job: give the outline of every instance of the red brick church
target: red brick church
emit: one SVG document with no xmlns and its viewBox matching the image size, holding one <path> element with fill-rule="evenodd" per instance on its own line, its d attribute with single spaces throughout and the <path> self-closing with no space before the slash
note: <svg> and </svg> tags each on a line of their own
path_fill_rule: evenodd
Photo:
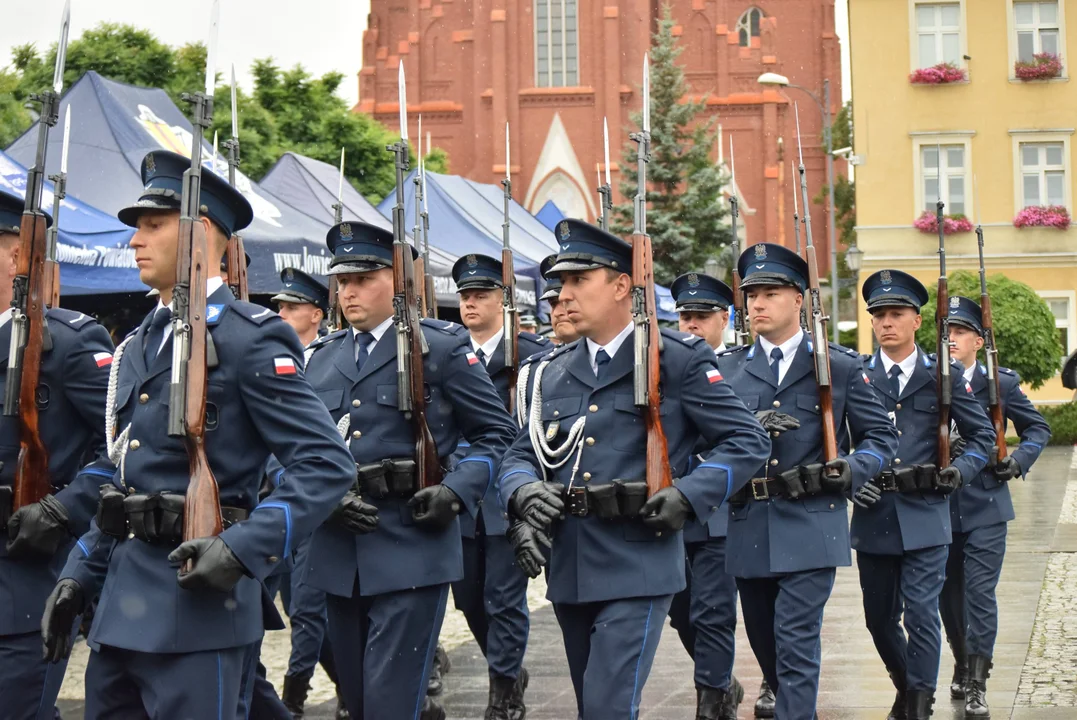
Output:
<svg viewBox="0 0 1077 720">
<path fill-rule="evenodd" d="M 401 59 L 406 66 L 410 136 L 415 137 L 417 118 L 422 112 L 424 135 L 448 152 L 451 171 L 481 182 L 497 183 L 504 175 L 504 126 L 511 124 L 513 196 L 533 213 L 552 199 L 566 215 L 593 220 L 599 210 L 597 167 L 602 165 L 602 118 L 607 116 L 611 135 L 611 170 L 616 203 L 621 152 L 630 130 L 629 112 L 641 107 L 640 67 L 661 13 L 662 0 L 373 0 L 364 37 L 358 111 L 369 113 L 391 128 L 398 125 L 397 71 Z M 826 184 L 822 113 L 802 90 L 760 87 L 756 79 L 764 72 L 778 72 L 822 99 L 823 79 L 830 78 L 832 114 L 840 110 L 841 70 L 833 0 L 669 0 L 684 50 L 680 58 L 693 94 L 706 99 L 707 111 L 718 116 L 724 149 L 712 151 L 716 162 L 727 162 L 729 138 L 734 137 L 738 192 L 746 242 L 779 241 L 792 246 L 792 162 L 797 154 L 792 102 L 798 102 L 810 192 L 813 196 Z M 813 205 L 812 223 L 821 263 L 828 257 L 826 213 L 822 205 Z"/>
</svg>

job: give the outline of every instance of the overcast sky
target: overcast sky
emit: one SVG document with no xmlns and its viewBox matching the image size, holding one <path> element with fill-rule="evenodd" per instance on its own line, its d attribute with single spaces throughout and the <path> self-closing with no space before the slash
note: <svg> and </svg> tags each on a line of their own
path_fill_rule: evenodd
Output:
<svg viewBox="0 0 1077 720">
<path fill-rule="evenodd" d="M 249 90 L 252 84 L 249 70 L 253 59 L 272 56 L 281 67 L 291 67 L 298 63 L 317 76 L 334 69 L 346 75 L 339 94 L 351 104 L 357 102 L 362 34 L 366 24 L 371 0 L 221 0 L 221 10 L 217 69 L 226 79 L 231 64 L 235 64 L 239 86 Z M 72 39 L 103 21 L 122 22 L 150 30 L 161 40 L 173 46 L 206 39 L 212 0 L 184 0 L 180 2 L 157 3 L 146 0 L 72 0 Z M 0 24 L 0 67 L 9 66 L 13 47 L 30 41 L 45 49 L 57 40 L 64 0 L 0 0 L 0 6 L 18 5 L 18 16 Z M 847 100 L 851 91 L 848 70 L 847 17 L 846 0 L 835 0 L 837 31 L 842 40 L 843 94 Z"/>
</svg>

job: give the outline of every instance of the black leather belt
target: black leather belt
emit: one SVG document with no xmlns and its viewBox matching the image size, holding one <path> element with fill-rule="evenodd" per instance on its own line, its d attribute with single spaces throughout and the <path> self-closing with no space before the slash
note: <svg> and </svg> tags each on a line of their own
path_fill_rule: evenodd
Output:
<svg viewBox="0 0 1077 720">
<path fill-rule="evenodd" d="M 565 491 L 564 498 L 567 514 L 582 518 L 594 515 L 604 520 L 627 519 L 638 519 L 639 512 L 647 500 L 647 482 L 615 480 L 609 483 L 591 486 L 573 486 Z"/>
<path fill-rule="evenodd" d="M 177 545 L 183 541 L 183 524 L 185 496 L 177 493 L 133 494 L 127 496 L 112 484 L 100 486 L 100 497 L 96 519 L 99 527 L 103 533 L 119 540 L 135 538 L 151 544 L 171 546 Z M 236 523 L 247 519 L 249 511 L 245 509 L 221 505 L 222 525 L 225 529 Z"/>
<path fill-rule="evenodd" d="M 13 487 L 9 485 L 0 486 L 0 529 L 6 528 L 7 522 L 13 512 Z"/>
<path fill-rule="evenodd" d="M 876 476 L 875 481 L 882 491 L 887 492 L 912 493 L 923 492 L 940 492 L 938 481 L 938 472 L 936 466 L 932 464 L 924 464 L 922 465 L 911 465 L 896 469 L 887 469 Z"/>
<path fill-rule="evenodd" d="M 361 495 L 367 495 L 375 499 L 383 499 L 389 497 L 408 499 L 418 490 L 416 464 L 412 458 L 388 458 L 376 462 L 356 465 L 356 491 Z"/>
</svg>

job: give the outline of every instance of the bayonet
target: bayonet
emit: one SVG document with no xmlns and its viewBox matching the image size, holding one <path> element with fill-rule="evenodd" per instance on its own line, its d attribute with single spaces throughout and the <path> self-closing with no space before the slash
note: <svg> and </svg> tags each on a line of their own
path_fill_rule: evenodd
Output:
<svg viewBox="0 0 1077 720">
<path fill-rule="evenodd" d="M 518 339 L 518 313 L 515 300 L 515 291 L 516 287 L 513 258 L 510 241 L 510 213 L 512 201 L 511 178 L 511 147 L 509 122 L 505 123 L 505 177 L 502 183 L 504 191 L 502 269 L 503 303 L 502 317 L 503 321 L 503 335 L 502 344 L 505 361 L 505 366 L 509 373 L 508 409 L 510 416 L 515 417 L 515 406 L 517 375 L 519 362 Z"/>
<path fill-rule="evenodd" d="M 71 105 L 70 102 L 65 112 L 60 172 L 49 177 L 53 184 L 53 203 L 52 214 L 53 222 L 46 232 L 47 238 L 45 262 L 46 296 L 48 307 L 58 307 L 60 298 L 60 270 L 57 258 L 59 222 L 62 203 L 66 196 L 66 189 L 70 136 Z"/>
<path fill-rule="evenodd" d="M 740 288 L 740 279 L 738 266 L 739 258 L 741 254 L 738 223 L 739 215 L 739 203 L 735 172 L 735 157 L 733 136 L 731 132 L 729 137 L 730 185 L 729 204 L 730 202 L 732 266 L 731 272 L 734 301 L 734 336 L 733 345 L 740 346 L 746 343 L 747 333 L 747 322 L 744 298 Z"/>
<path fill-rule="evenodd" d="M 599 176 L 599 186 L 598 191 L 600 195 L 600 227 L 604 230 L 609 231 L 609 221 L 612 208 L 612 192 L 610 166 L 609 137 L 607 118 L 603 117 L 603 124 L 604 161 L 605 167 L 605 182 L 603 185 L 601 173 Z"/>
</svg>

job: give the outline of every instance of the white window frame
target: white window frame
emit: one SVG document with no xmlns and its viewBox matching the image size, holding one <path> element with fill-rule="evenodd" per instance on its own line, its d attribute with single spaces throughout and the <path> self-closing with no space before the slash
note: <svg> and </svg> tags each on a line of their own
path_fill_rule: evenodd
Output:
<svg viewBox="0 0 1077 720">
<path fill-rule="evenodd" d="M 914 219 L 920 217 L 926 206 L 923 185 L 922 151 L 923 147 L 960 145 L 964 147 L 965 166 L 965 210 L 963 214 L 970 220 L 975 217 L 974 196 L 972 181 L 974 174 L 972 148 L 973 131 L 953 131 L 913 135 L 912 141 L 914 196 Z M 952 214 L 944 208 L 944 214 Z"/>
<path fill-rule="evenodd" d="M 1067 357 L 1077 350 L 1077 338 L 1074 337 L 1077 330 L 1077 294 L 1073 291 L 1057 290 L 1036 290 L 1037 294 L 1045 301 L 1058 300 L 1063 300 L 1067 302 L 1067 321 L 1062 323 L 1056 318 L 1054 327 L 1067 329 L 1067 347 L 1063 348 L 1064 354 L 1060 361 L 1059 370 Z"/>
<path fill-rule="evenodd" d="M 751 41 L 753 37 L 761 37 L 761 32 L 762 20 L 767 17 L 766 13 L 757 6 L 751 6 L 741 14 L 735 26 L 735 30 L 738 36 L 738 45 L 741 47 L 751 47 Z M 751 26 L 750 13 L 754 11 L 759 13 L 759 35 L 751 35 Z M 747 45 L 739 45 L 739 34 L 742 29 L 746 31 L 748 43 Z"/>
<path fill-rule="evenodd" d="M 1024 82 L 1016 78 L 1015 71 L 1018 49 L 1016 19 L 1014 5 L 1020 0 L 1006 0 L 1006 14 L 1008 34 L 1009 79 L 1015 82 Z M 1065 7 L 1067 3 L 1065 0 L 1058 0 L 1059 45 L 1062 62 L 1062 73 L 1054 80 L 1068 79 L 1068 58 L 1065 53 L 1067 47 L 1066 42 L 1066 26 Z"/>
<path fill-rule="evenodd" d="M 580 85 L 580 19 L 581 5 L 587 0 L 534 0 L 534 15 L 536 19 L 532 34 L 535 47 L 534 54 L 534 81 L 536 87 L 550 88 L 561 87 L 576 87 Z M 547 77 L 545 82 L 541 81 L 538 51 L 538 29 L 537 18 L 544 9 L 546 13 L 546 23 Z M 575 44 L 576 54 L 570 72 L 567 37 L 568 33 L 566 8 L 571 1 L 575 6 Z M 561 42 L 554 46 L 551 20 L 553 11 L 560 9 Z M 561 58 L 563 83 L 554 84 L 553 61 L 556 53 Z M 571 74 L 575 74 L 575 82 L 569 82 L 567 78 Z"/>
<path fill-rule="evenodd" d="M 1010 131 L 1013 144 L 1012 148 L 1014 193 L 1014 215 L 1024 209 L 1023 180 L 1021 149 L 1021 144 L 1036 144 L 1061 143 L 1063 147 L 1064 191 L 1064 205 L 1072 215 L 1073 211 L 1072 190 L 1072 167 L 1070 139 L 1073 133 L 1072 128 L 1062 131 Z"/>
<path fill-rule="evenodd" d="M 909 55 L 910 73 L 921 69 L 919 62 L 919 37 L 916 16 L 917 6 L 923 5 L 955 4 L 959 6 L 959 57 L 956 62 L 957 67 L 968 70 L 967 62 L 964 58 L 968 55 L 966 0 L 909 0 Z"/>
</svg>

